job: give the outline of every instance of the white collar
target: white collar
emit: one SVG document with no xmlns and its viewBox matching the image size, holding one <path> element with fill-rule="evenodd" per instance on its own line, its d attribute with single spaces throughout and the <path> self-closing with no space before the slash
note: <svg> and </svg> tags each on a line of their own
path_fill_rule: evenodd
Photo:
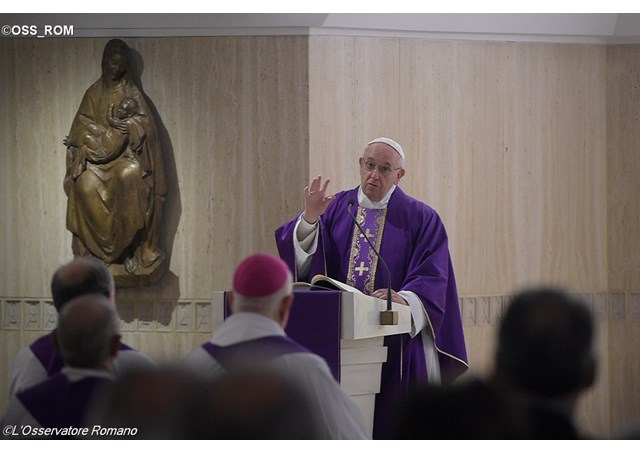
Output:
<svg viewBox="0 0 640 453">
<path fill-rule="evenodd" d="M 263 337 L 280 335 L 285 336 L 286 334 L 282 327 L 272 319 L 257 313 L 251 312 L 236 312 L 227 318 L 221 326 L 216 331 L 211 340 L 212 343 L 222 346 L 226 346 L 231 344 Z"/>
<path fill-rule="evenodd" d="M 359 186 L 358 191 L 358 201 L 359 205 L 365 208 L 370 209 L 382 209 L 386 208 L 391 197 L 394 191 L 397 186 L 394 184 L 384 197 L 380 201 L 376 202 L 371 200 L 366 196 L 362 190 L 361 186 Z"/>
<path fill-rule="evenodd" d="M 68 366 L 64 366 L 61 370 L 62 373 L 66 375 L 70 382 L 74 382 L 90 377 L 97 377 L 102 378 L 113 379 L 113 374 L 106 370 L 100 369 L 96 369 L 80 368 Z"/>
</svg>

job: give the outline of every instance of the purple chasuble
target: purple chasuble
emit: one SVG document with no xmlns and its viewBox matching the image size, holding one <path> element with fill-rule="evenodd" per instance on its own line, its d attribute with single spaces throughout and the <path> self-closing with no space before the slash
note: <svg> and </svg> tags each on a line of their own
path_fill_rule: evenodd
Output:
<svg viewBox="0 0 640 453">
<path fill-rule="evenodd" d="M 95 393 L 101 386 L 110 383 L 109 378 L 89 377 L 72 382 L 62 373 L 57 373 L 41 383 L 15 395 L 35 419 L 39 422 L 42 427 L 49 428 L 83 427 L 85 415 Z"/>
<path fill-rule="evenodd" d="M 48 376 L 52 376 L 60 371 L 64 365 L 62 358 L 55 345 L 52 331 L 33 342 L 29 347 L 34 355 L 42 365 L 46 371 Z M 131 350 L 132 348 L 120 342 L 119 351 Z"/>
<path fill-rule="evenodd" d="M 387 206 L 380 246 L 380 253 L 390 268 L 392 281 L 388 282 L 384 266 L 377 266 L 375 273 L 375 289 L 391 287 L 395 291 L 412 291 L 421 299 L 429 320 L 438 354 L 443 382 L 450 382 L 468 369 L 466 349 L 460 313 L 455 277 L 448 247 L 448 239 L 444 225 L 439 216 L 431 207 L 405 194 L 400 188 L 396 187 Z M 427 383 L 425 356 L 421 335 L 411 338 L 409 334 L 385 336 L 385 344 L 388 348 L 388 358 L 382 369 L 381 391 L 376 398 L 373 438 L 380 439 L 390 437 L 394 421 L 394 410 L 402 398 L 415 386 Z M 338 193 L 335 199 L 320 218 L 318 248 L 313 256 L 307 281 L 317 274 L 323 274 L 348 284 L 354 222 L 347 212 L 349 200 L 357 200 L 358 188 Z M 296 279 L 299 280 L 295 267 L 294 239 L 296 218 L 278 228 L 275 233 L 276 242 L 280 256 L 288 264 Z"/>
</svg>

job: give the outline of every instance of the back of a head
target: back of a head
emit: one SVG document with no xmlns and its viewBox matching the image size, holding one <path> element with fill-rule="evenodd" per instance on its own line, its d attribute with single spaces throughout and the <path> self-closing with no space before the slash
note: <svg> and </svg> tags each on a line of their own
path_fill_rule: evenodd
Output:
<svg viewBox="0 0 640 453">
<path fill-rule="evenodd" d="M 591 314 L 585 305 L 562 290 L 551 288 L 539 288 L 521 292 L 514 297 L 505 313 L 499 330 L 498 345 L 496 360 L 496 375 L 505 384 L 531 395 L 550 398 L 557 398 L 575 393 L 591 385 L 594 379 L 595 361 L 593 346 L 594 328 Z"/>
<path fill-rule="evenodd" d="M 394 437 L 401 440 L 421 439 L 430 440 L 458 440 L 467 439 L 490 440 L 523 439 L 528 438 L 527 422 L 518 412 L 508 399 L 504 398 L 502 394 L 480 380 L 474 380 L 444 385 L 429 384 L 413 389 L 410 394 L 401 401 L 395 418 Z"/>
<path fill-rule="evenodd" d="M 210 386 L 207 398 L 209 405 L 206 417 L 201 418 L 203 423 L 207 423 L 208 427 L 199 431 L 209 434 L 205 437 L 209 439 L 276 440 L 298 440 L 319 439 L 320 433 L 317 416 L 312 409 L 312 405 L 298 384 L 278 373 L 265 369 L 259 368 L 237 370 L 223 375 L 214 380 Z"/>
<path fill-rule="evenodd" d="M 98 425 L 109 428 L 129 427 L 136 428 L 133 437 L 146 440 L 163 439 L 205 439 L 209 431 L 202 431 L 204 423 L 209 419 L 204 408 L 208 408 L 208 382 L 188 370 L 173 366 L 167 365 L 156 368 L 137 369 L 121 375 L 115 382 L 104 388 L 94 401 L 89 417 L 87 426 Z M 113 436 L 106 430 L 106 438 Z"/>
<path fill-rule="evenodd" d="M 119 338 L 119 327 L 118 318 L 113 307 L 105 296 L 98 294 L 88 294 L 72 299 L 61 310 L 56 331 L 59 350 L 65 364 L 69 366 L 81 368 L 101 368 L 107 359 L 111 357 L 114 342 Z"/>
<path fill-rule="evenodd" d="M 60 267 L 54 274 L 51 284 L 51 291 L 54 305 L 59 313 L 66 303 L 78 296 L 86 294 L 100 294 L 110 298 L 115 290 L 113 277 L 111 273 L 103 262 L 93 257 L 78 257 L 70 262 Z"/>
<path fill-rule="evenodd" d="M 233 281 L 234 304 L 236 311 L 250 311 L 268 315 L 277 308 L 282 299 L 292 294 L 292 276 L 285 262 L 281 259 L 265 253 L 258 253 L 245 258 L 238 266 L 234 274 Z"/>
<path fill-rule="evenodd" d="M 106 386 L 94 401 L 86 426 L 98 425 L 109 428 L 126 427 L 137 428 L 133 437 L 140 439 L 203 440 L 246 439 L 317 439 L 316 418 L 307 399 L 297 386 L 289 380 L 266 369 L 244 369 L 227 373 L 215 379 L 206 379 L 185 369 L 173 366 L 164 366 L 156 369 L 137 370 L 119 377 L 113 384 Z"/>
</svg>

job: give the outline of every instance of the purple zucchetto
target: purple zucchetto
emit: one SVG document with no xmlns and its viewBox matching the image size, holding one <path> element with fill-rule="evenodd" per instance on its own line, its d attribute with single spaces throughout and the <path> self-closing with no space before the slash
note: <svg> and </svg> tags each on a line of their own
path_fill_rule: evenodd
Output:
<svg viewBox="0 0 640 453">
<path fill-rule="evenodd" d="M 285 262 L 281 259 L 265 253 L 257 253 L 246 258 L 240 263 L 235 272 L 233 279 L 233 289 L 236 294 L 250 298 L 256 298 L 270 296 L 283 288 L 288 281 L 289 270 Z"/>
</svg>

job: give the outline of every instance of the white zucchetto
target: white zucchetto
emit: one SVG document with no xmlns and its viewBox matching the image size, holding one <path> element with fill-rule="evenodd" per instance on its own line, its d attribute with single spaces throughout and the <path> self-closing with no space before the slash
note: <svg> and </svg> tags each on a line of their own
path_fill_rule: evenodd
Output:
<svg viewBox="0 0 640 453">
<path fill-rule="evenodd" d="M 400 155 L 404 162 L 405 156 L 402 148 L 401 145 L 394 140 L 386 137 L 379 137 L 369 142 L 367 145 L 368 146 L 374 143 L 382 143 L 386 144 L 391 147 Z"/>
</svg>

